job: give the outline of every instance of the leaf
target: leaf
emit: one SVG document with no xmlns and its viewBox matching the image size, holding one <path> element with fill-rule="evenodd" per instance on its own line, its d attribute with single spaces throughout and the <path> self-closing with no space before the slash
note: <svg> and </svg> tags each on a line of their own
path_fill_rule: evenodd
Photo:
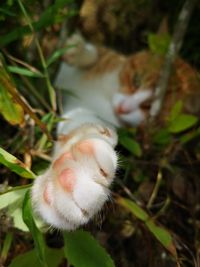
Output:
<svg viewBox="0 0 200 267">
<path fill-rule="evenodd" d="M 170 122 L 168 128 L 169 132 L 174 133 L 178 133 L 188 129 L 195 125 L 197 123 L 198 119 L 196 116 L 187 114 L 180 114 L 180 115 L 176 117 L 176 119 Z"/>
<path fill-rule="evenodd" d="M 56 122 L 55 114 L 53 113 L 49 113 L 45 114 L 42 118 L 42 123 L 44 123 L 45 124 L 48 131 L 51 132 L 52 129 Z M 39 141 L 38 142 L 37 146 L 39 150 L 47 149 L 48 146 L 53 144 L 51 142 L 49 145 L 48 139 L 46 135 L 47 134 L 43 134 Z"/>
<path fill-rule="evenodd" d="M 71 45 L 66 47 L 58 49 L 51 55 L 47 61 L 47 66 L 51 65 L 54 61 L 55 61 L 61 56 L 66 53 L 66 51 L 75 46 L 76 45 Z"/>
<path fill-rule="evenodd" d="M 27 192 L 27 187 L 26 189 L 22 188 L 21 190 L 19 189 L 15 191 L 8 192 L 0 195 L 0 209 L 6 208 L 8 206 L 12 204 L 17 202 L 20 199 L 24 198 L 25 193 Z"/>
<path fill-rule="evenodd" d="M 52 140 L 52 138 L 49 132 L 48 132 L 44 123 L 42 123 L 33 110 L 27 102 L 19 93 L 10 78 L 8 79 L 9 76 L 2 64 L 3 64 L 1 58 L 0 60 L 0 94 L 1 92 L 1 88 L 6 89 L 6 92 L 9 92 L 9 94 L 13 100 L 14 103 L 18 103 L 14 105 L 16 105 L 22 109 L 27 113 L 30 115 L 30 116 L 40 128 L 48 137 L 49 140 Z M 15 112 L 12 112 L 13 117 L 18 115 L 18 110 L 14 110 L 16 111 L 16 115 Z M 0 110 L 1 112 L 1 103 L 4 107 L 4 103 L 3 102 L 2 104 L 0 100 Z M 9 107 L 13 107 L 9 105 L 8 104 L 8 109 L 9 111 Z"/>
<path fill-rule="evenodd" d="M 139 143 L 134 140 L 131 138 L 127 136 L 121 136 L 119 139 L 119 143 L 123 146 L 130 152 L 134 155 L 138 157 L 140 157 L 142 154 L 142 150 Z"/>
<path fill-rule="evenodd" d="M 66 8 L 66 12 L 60 12 L 61 10 L 64 11 L 64 8 L 69 4 L 74 2 L 74 0 L 58 0 L 53 2 L 55 2 L 55 3 L 49 6 L 40 17 L 38 21 L 33 23 L 34 31 L 36 32 L 49 26 L 60 22 L 67 18 L 69 18 L 77 14 L 77 10 L 67 9 Z M 29 26 L 25 25 L 27 26 L 21 26 L 6 34 L 0 37 L 0 45 L 3 46 L 7 45 L 11 42 L 23 37 L 23 36 L 31 33 Z"/>
<path fill-rule="evenodd" d="M 8 16 L 15 17 L 16 17 L 16 13 L 14 13 L 5 8 L 0 8 L 0 13 L 3 13 Z"/>
<path fill-rule="evenodd" d="M 0 193 L 0 210 L 4 208 L 7 215 L 12 217 L 13 221 L 13 225 L 14 227 L 23 231 L 29 231 L 23 220 L 22 215 L 22 204 L 25 194 L 27 191 L 32 185 L 30 183 L 29 185 L 19 186 L 14 187 L 10 188 L 4 193 Z M 43 222 L 37 218 L 36 219 L 36 223 L 39 227 L 43 227 Z"/>
<path fill-rule="evenodd" d="M 1 163 L 7 167 L 12 171 L 25 178 L 35 178 L 35 174 L 30 170 L 26 167 L 26 165 L 11 154 L 6 151 L 2 148 L 0 146 L 0 163 Z"/>
<path fill-rule="evenodd" d="M 173 239 L 169 231 L 168 231 L 162 227 L 156 225 L 154 222 L 146 212 L 140 207 L 132 201 L 128 199 L 120 197 L 118 198 L 117 199 L 117 203 L 124 207 L 128 210 L 136 217 L 145 223 L 146 226 L 149 230 L 155 237 L 171 254 L 176 257 L 176 250 L 175 246 L 173 242 Z"/>
<path fill-rule="evenodd" d="M 64 233 L 64 237 L 65 245 L 64 249 L 65 255 L 67 258 L 70 264 L 71 264 L 75 267 L 95 267 L 99 266 L 106 267 L 113 267 L 115 266 L 113 261 L 109 255 L 106 252 L 104 248 L 100 246 L 98 242 L 87 232 L 80 230 L 73 232 L 68 232 Z"/>
<path fill-rule="evenodd" d="M 161 55 L 165 55 L 168 49 L 170 42 L 171 38 L 169 34 L 167 33 L 157 35 L 155 34 L 151 34 L 151 32 L 148 36 L 148 44 L 150 49 L 153 53 Z"/>
<path fill-rule="evenodd" d="M 172 139 L 172 136 L 167 129 L 162 129 L 155 133 L 154 137 L 153 135 L 153 140 L 155 144 L 162 145 L 166 145 L 170 143 Z"/>
<path fill-rule="evenodd" d="M 171 252 L 172 255 L 176 256 L 176 249 L 173 243 L 173 240 L 171 235 L 167 230 L 162 227 L 156 225 L 153 221 L 154 220 L 150 220 L 146 221 L 146 225 L 150 231 L 157 239 L 167 250 Z"/>
<path fill-rule="evenodd" d="M 180 100 L 176 102 L 174 106 L 173 106 L 169 116 L 168 120 L 171 121 L 175 120 L 181 113 L 183 108 L 183 102 Z"/>
<path fill-rule="evenodd" d="M 26 267 L 28 266 L 33 267 L 37 267 L 41 264 L 40 263 L 37 257 L 37 253 L 36 249 L 31 250 L 23 254 L 18 256 L 13 260 L 9 266 L 10 267 Z M 64 257 L 64 254 L 62 249 L 54 249 L 46 247 L 45 248 L 45 257 L 47 260 L 47 266 L 50 267 L 54 267 L 59 266 L 59 265 Z"/>
<path fill-rule="evenodd" d="M 40 232 L 35 223 L 32 214 L 32 209 L 30 197 L 30 192 L 29 190 L 26 194 L 24 199 L 22 213 L 23 219 L 25 223 L 28 227 L 32 235 L 34 241 L 35 247 L 37 254 L 37 256 L 42 267 L 47 267 L 45 253 L 44 248 L 45 250 L 45 244 L 42 233 Z"/>
<path fill-rule="evenodd" d="M 195 138 L 197 138 L 200 134 L 200 127 L 199 127 L 193 131 L 189 132 L 185 134 L 180 137 L 180 142 L 183 144 L 185 144 L 189 142 Z"/>
<path fill-rule="evenodd" d="M 7 192 L 0 195 L 0 210 L 3 209 L 5 209 L 7 215 L 12 217 L 13 221 L 13 226 L 23 231 L 28 231 L 28 229 L 24 223 L 22 217 L 22 202 L 24 198 L 26 191 L 27 193 L 28 188 L 23 188 L 25 187 L 21 186 L 21 190 L 18 186 L 16 190 L 14 189 L 16 188 L 12 188 L 13 191 Z"/>
<path fill-rule="evenodd" d="M 7 232 L 5 238 L 3 242 L 3 244 L 0 257 L 1 257 L 1 261 L 2 263 L 5 262 L 6 259 L 9 253 L 10 248 L 13 240 L 13 233 L 11 232 Z"/>
<path fill-rule="evenodd" d="M 7 69 L 12 73 L 20 74 L 25 76 L 32 77 L 36 77 L 43 78 L 44 76 L 41 72 L 34 70 L 36 71 L 30 70 L 26 68 L 15 66 L 7 66 Z"/>
<path fill-rule="evenodd" d="M 132 201 L 128 199 L 120 197 L 121 198 L 117 198 L 117 203 L 129 210 L 133 213 L 135 217 L 136 217 L 144 222 L 149 218 L 149 215 L 140 207 L 135 203 Z"/>
<path fill-rule="evenodd" d="M 14 85 L 12 81 L 3 64 L 3 60 L 4 59 L 0 58 L 0 112 L 3 116 L 10 124 L 14 125 L 18 124 L 22 124 L 24 120 L 24 112 L 22 106 L 14 100 L 11 94 L 10 94 L 6 84 L 10 83 L 9 84 L 13 87 L 14 87 Z M 7 81 L 7 83 L 4 82 Z"/>
</svg>

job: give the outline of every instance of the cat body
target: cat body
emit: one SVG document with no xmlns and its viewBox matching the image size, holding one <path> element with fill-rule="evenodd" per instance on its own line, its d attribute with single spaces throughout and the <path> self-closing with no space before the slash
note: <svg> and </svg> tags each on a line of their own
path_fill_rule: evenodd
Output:
<svg viewBox="0 0 200 267">
<path fill-rule="evenodd" d="M 85 45 L 89 51 L 84 58 L 83 48 L 72 48 L 65 57 L 65 62 L 62 63 L 55 83 L 58 88 L 71 90 L 74 95 L 79 97 L 70 96 L 64 97 L 64 114 L 67 110 L 71 110 L 75 107 L 82 107 L 94 111 L 100 118 L 111 123 L 116 126 L 127 124 L 133 126 L 138 126 L 144 123 L 148 119 L 149 113 L 154 95 L 154 91 L 158 81 L 164 58 L 149 51 L 142 51 L 130 56 L 126 56 L 104 47 L 96 47 L 91 44 L 87 43 Z M 184 111 L 191 113 L 198 114 L 200 110 L 199 98 L 200 96 L 200 84 L 196 70 L 179 57 L 175 63 L 169 83 L 168 89 L 164 103 L 158 119 L 162 123 L 165 121 L 172 107 L 177 100 L 182 100 L 184 107 Z M 84 42 L 81 36 L 74 35 L 68 43 Z M 76 57 L 73 56 L 76 52 Z"/>
<path fill-rule="evenodd" d="M 103 47 L 96 47 L 88 43 L 79 35 L 74 35 L 66 44 L 75 46 L 68 50 L 64 56 L 64 60 L 55 81 L 57 87 L 72 91 L 63 95 L 63 120 L 58 125 L 58 141 L 55 145 L 51 164 L 44 174 L 40 175 L 33 184 L 32 195 L 33 207 L 46 222 L 56 228 L 72 230 L 88 222 L 95 214 L 99 212 L 103 205 L 109 198 L 109 187 L 114 178 L 117 165 L 117 154 L 114 149 L 117 143 L 116 127 L 125 124 L 136 126 L 145 124 L 154 94 L 155 83 L 158 77 L 160 67 L 162 62 L 145 52 L 141 52 L 140 56 L 132 56 L 128 57 Z M 185 88 L 177 85 L 179 97 L 184 100 L 190 99 L 190 96 L 199 95 L 196 83 L 191 90 L 189 80 L 185 77 Z M 164 107 L 166 111 L 175 103 L 177 96 L 175 90 L 170 89 Z M 195 73 L 185 62 L 184 68 L 190 71 L 192 78 Z M 180 68 L 175 76 L 179 77 Z M 187 108 L 193 106 L 188 104 Z"/>
</svg>

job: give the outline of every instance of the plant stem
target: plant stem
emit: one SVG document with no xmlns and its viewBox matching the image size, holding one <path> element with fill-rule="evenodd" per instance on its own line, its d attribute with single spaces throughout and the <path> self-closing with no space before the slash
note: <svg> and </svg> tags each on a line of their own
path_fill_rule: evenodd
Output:
<svg viewBox="0 0 200 267">
<path fill-rule="evenodd" d="M 150 209 L 153 203 L 157 196 L 162 180 L 162 174 L 161 170 L 159 170 L 157 176 L 157 178 L 156 183 L 150 198 L 147 205 L 147 208 Z"/>
<path fill-rule="evenodd" d="M 21 1 L 22 0 L 18 0 L 18 3 L 27 21 L 28 25 L 30 28 L 35 37 L 35 41 L 38 52 L 41 62 L 42 65 L 44 70 L 44 74 L 46 81 L 46 83 L 49 93 L 50 100 L 53 111 L 56 111 L 56 98 L 55 91 L 51 83 L 48 71 L 47 66 L 46 60 L 45 60 L 43 52 L 38 39 L 37 37 L 34 29 L 30 18 L 24 6 Z"/>
<path fill-rule="evenodd" d="M 164 63 L 160 73 L 160 75 L 157 86 L 155 90 L 154 100 L 151 106 L 150 113 L 150 121 L 153 121 L 155 117 L 159 114 L 167 89 L 168 83 L 170 76 L 173 64 L 181 48 L 183 41 L 191 15 L 197 1 L 198 0 L 186 0 L 181 10 L 176 24 L 175 27 L 171 42 L 169 46 L 168 51 L 166 54 Z"/>
</svg>

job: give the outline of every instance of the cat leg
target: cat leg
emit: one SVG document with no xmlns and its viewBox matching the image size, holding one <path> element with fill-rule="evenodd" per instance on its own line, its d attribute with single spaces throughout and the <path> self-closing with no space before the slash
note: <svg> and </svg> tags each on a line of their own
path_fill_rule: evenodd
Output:
<svg viewBox="0 0 200 267">
<path fill-rule="evenodd" d="M 80 34 L 76 33 L 75 33 L 68 39 L 65 45 L 69 48 L 64 55 L 63 58 L 69 65 L 71 65 L 79 67 L 87 67 L 94 64 L 97 60 L 98 56 L 98 52 L 96 47 L 92 44 L 85 41 L 84 39 Z"/>
<path fill-rule="evenodd" d="M 137 126 L 144 122 L 146 118 L 146 112 L 141 108 L 141 104 L 148 100 L 152 97 L 152 90 L 139 90 L 131 95 L 130 95 L 119 93 L 117 93 L 114 95 L 112 103 L 117 116 L 122 122 L 127 123 L 133 126 Z"/>
<path fill-rule="evenodd" d="M 73 230 L 86 223 L 97 213 L 100 211 L 103 205 L 109 198 L 109 187 L 113 180 L 115 175 L 115 171 L 117 167 L 117 156 L 114 147 L 116 143 L 115 136 L 110 128 L 95 124 L 84 124 L 65 135 L 61 136 L 56 146 L 54 153 L 52 162 L 48 170 L 42 175 L 35 180 L 32 190 L 32 201 L 34 210 L 40 215 L 44 221 L 53 227 L 60 229 Z"/>
</svg>

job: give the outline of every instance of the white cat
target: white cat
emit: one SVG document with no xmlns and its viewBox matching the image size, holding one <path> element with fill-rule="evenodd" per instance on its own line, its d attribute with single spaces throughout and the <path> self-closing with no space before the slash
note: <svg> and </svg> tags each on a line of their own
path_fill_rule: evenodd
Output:
<svg viewBox="0 0 200 267">
<path fill-rule="evenodd" d="M 149 86 L 150 89 L 146 89 L 141 80 L 137 85 L 135 69 L 137 67 L 137 57 L 127 57 L 118 53 L 103 47 L 96 47 L 90 43 L 86 43 L 80 35 L 75 34 L 68 40 L 67 45 L 76 45 L 67 51 L 64 57 L 65 61 L 61 65 L 60 69 L 55 82 L 56 86 L 67 90 L 71 90 L 73 94 L 63 94 L 63 106 L 64 112 L 63 117 L 66 119 L 58 124 L 58 138 L 59 140 L 55 146 L 52 158 L 52 163 L 45 173 L 36 179 L 32 191 L 32 197 L 33 207 L 42 218 L 46 222 L 53 227 L 61 229 L 72 230 L 88 222 L 95 214 L 99 212 L 103 205 L 109 198 L 109 187 L 115 177 L 115 173 L 117 166 L 117 155 L 114 149 L 117 143 L 117 136 L 115 128 L 123 123 L 137 126 L 145 121 L 147 114 L 146 108 L 142 105 L 148 102 L 152 99 L 153 91 L 153 87 Z M 140 57 L 140 61 L 149 56 L 144 52 Z M 138 72 L 140 75 L 140 68 Z"/>
</svg>

